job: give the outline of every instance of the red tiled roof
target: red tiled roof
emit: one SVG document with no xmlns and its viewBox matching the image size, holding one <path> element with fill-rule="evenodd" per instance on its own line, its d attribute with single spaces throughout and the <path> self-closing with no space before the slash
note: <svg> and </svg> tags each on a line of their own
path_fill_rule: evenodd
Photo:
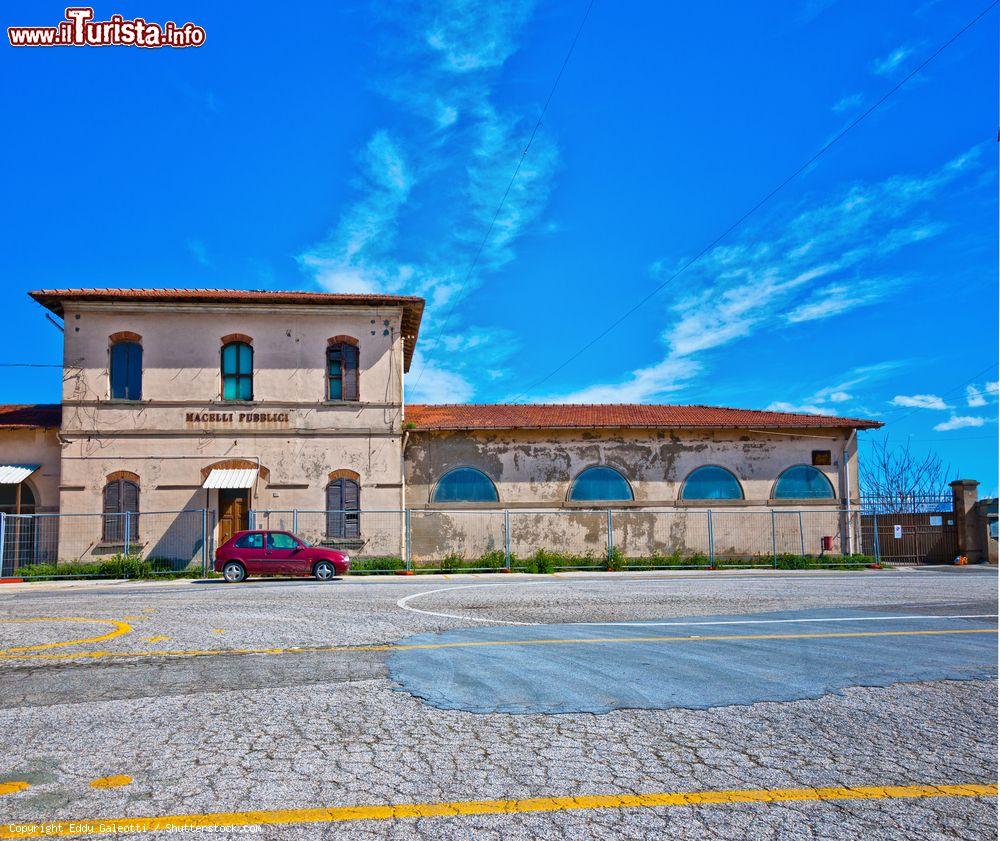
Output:
<svg viewBox="0 0 1000 841">
<path fill-rule="evenodd" d="M 30 297 L 60 317 L 64 314 L 64 302 L 105 302 L 259 304 L 323 305 L 381 307 L 403 307 L 402 324 L 405 370 L 409 368 L 418 334 L 425 300 L 415 296 L 364 294 L 340 294 L 299 291 L 197 289 L 182 289 L 172 288 L 154 289 L 68 288 L 35 290 L 29 293 Z"/>
<path fill-rule="evenodd" d="M 0 429 L 31 428 L 58 428 L 61 423 L 62 407 L 58 404 L 11 404 L 7 405 L 0 405 Z"/>
<path fill-rule="evenodd" d="M 418 430 L 598 428 L 733 428 L 840 428 L 869 429 L 881 427 L 881 422 L 863 419 L 695 405 L 603 404 L 586 405 L 571 404 L 453 404 L 449 405 L 407 405 L 404 419 Z"/>
</svg>

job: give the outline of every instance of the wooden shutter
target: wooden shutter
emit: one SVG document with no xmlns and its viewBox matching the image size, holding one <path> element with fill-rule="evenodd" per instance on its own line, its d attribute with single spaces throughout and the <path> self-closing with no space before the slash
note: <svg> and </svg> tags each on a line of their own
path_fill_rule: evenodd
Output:
<svg viewBox="0 0 1000 841">
<path fill-rule="evenodd" d="M 359 352 L 356 346 L 344 343 L 341 348 L 343 387 L 343 400 L 359 400 Z"/>
<path fill-rule="evenodd" d="M 103 494 L 103 513 L 107 516 L 103 516 L 103 540 L 107 542 L 116 542 L 122 540 L 123 530 L 122 518 L 120 514 L 121 488 L 121 480 L 114 480 L 106 484 Z"/>
<path fill-rule="evenodd" d="M 326 502 L 327 512 L 327 537 L 332 538 L 343 538 L 344 524 L 344 517 L 343 510 L 344 506 L 343 479 L 335 479 L 327 487 L 327 498 Z"/>
<path fill-rule="evenodd" d="M 129 525 L 130 539 L 135 539 L 138 535 L 139 491 L 139 487 L 135 483 L 124 480 L 121 480 L 121 510 L 129 515 Z"/>
<path fill-rule="evenodd" d="M 127 399 L 134 400 L 141 400 L 142 392 L 142 346 L 136 343 L 128 343 L 127 348 L 128 369 L 127 372 Z"/>
<path fill-rule="evenodd" d="M 343 485 L 343 497 L 345 513 L 344 538 L 358 538 L 360 534 L 360 517 L 359 513 L 360 501 L 359 483 L 349 479 L 342 479 Z"/>
</svg>

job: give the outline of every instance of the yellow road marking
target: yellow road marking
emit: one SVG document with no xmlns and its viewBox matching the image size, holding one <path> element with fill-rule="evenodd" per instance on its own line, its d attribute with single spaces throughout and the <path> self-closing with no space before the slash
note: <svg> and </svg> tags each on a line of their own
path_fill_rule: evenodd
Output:
<svg viewBox="0 0 1000 841">
<path fill-rule="evenodd" d="M 112 775 L 110 776 L 96 779 L 90 782 L 90 786 L 94 788 L 103 789 L 122 787 L 130 784 L 134 780 L 130 776 L 124 775 Z"/>
<path fill-rule="evenodd" d="M 95 659 L 119 657 L 172 656 L 181 657 L 236 655 L 265 655 L 368 652 L 391 652 L 456 648 L 563 645 L 611 645 L 625 643 L 666 642 L 693 642 L 761 640 L 823 639 L 983 634 L 997 634 L 1000 630 L 996 628 L 959 629 L 781 634 L 758 634 L 608 637 L 565 639 L 556 638 L 460 641 L 439 643 L 405 644 L 378 644 L 347 646 L 290 647 L 127 651 L 82 651 L 69 654 L 8 654 L 0 651 L 0 659 L 40 659 L 55 660 L 84 658 Z"/>
<path fill-rule="evenodd" d="M 226 630 L 222 629 L 212 628 L 214 629 L 210 629 L 211 633 L 220 634 L 224 633 L 225 631 Z"/>
<path fill-rule="evenodd" d="M 0 650 L 0 658 L 17 657 L 19 652 L 34 651 L 59 647 L 73 646 L 106 641 L 131 632 L 132 628 L 128 623 L 116 620 L 72 617 L 33 617 L 31 618 L 1 618 L 0 622 L 18 623 L 41 622 L 67 622 L 109 624 L 114 626 L 114 630 L 100 636 L 24 646 L 12 647 Z"/>
<path fill-rule="evenodd" d="M 171 639 L 169 636 L 159 635 L 156 635 L 142 639 L 147 642 L 154 643 L 164 641 L 168 641 Z"/>
<path fill-rule="evenodd" d="M 22 781 L 11 781 L 7 782 L 0 782 L 0 796 L 11 794 L 26 790 L 30 787 L 29 783 Z"/>
<path fill-rule="evenodd" d="M 743 803 L 772 803 L 833 800 L 908 799 L 939 797 L 985 797 L 997 795 L 997 785 L 965 784 L 961 785 L 927 785 L 784 789 L 649 793 L 636 795 L 614 794 L 519 799 L 412 803 L 184 814 L 155 817 L 133 817 L 0 825 L 0 838 L 55 837 L 161 831 L 174 829 L 327 823 L 369 820 L 384 820 L 577 810 L 692 806 Z"/>
</svg>

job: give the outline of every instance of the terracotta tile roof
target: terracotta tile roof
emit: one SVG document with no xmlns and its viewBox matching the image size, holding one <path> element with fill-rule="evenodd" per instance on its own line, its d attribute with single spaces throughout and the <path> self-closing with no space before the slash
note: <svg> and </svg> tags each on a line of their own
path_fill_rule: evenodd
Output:
<svg viewBox="0 0 1000 841">
<path fill-rule="evenodd" d="M 64 315 L 64 302 L 106 302 L 251 304 L 325 305 L 379 307 L 403 307 L 402 323 L 405 370 L 409 368 L 417 338 L 425 302 L 423 298 L 412 296 L 366 294 L 340 294 L 300 291 L 193 289 L 163 288 L 158 289 L 67 288 L 35 290 L 29 293 L 30 297 L 60 317 Z"/>
<path fill-rule="evenodd" d="M 61 423 L 62 407 L 58 404 L 9 404 L 0 406 L 0 429 L 31 428 L 58 428 Z"/>
<path fill-rule="evenodd" d="M 419 430 L 599 428 L 653 428 L 662 429 L 689 428 L 839 428 L 870 429 L 882 426 L 880 422 L 863 419 L 695 405 L 604 404 L 589 405 L 567 404 L 508 404 L 504 405 L 472 404 L 408 405 L 405 409 L 405 420 Z"/>
</svg>

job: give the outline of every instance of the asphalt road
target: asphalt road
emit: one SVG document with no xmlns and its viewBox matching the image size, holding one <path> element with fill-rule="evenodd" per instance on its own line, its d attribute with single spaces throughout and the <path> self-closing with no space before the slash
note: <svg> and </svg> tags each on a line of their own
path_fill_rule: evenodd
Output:
<svg viewBox="0 0 1000 841">
<path fill-rule="evenodd" d="M 146 837 L 164 817 L 218 837 L 565 838 L 789 838 L 996 838 L 996 573 L 968 570 L 841 573 L 673 574 L 351 580 L 330 583 L 257 581 L 240 586 L 179 582 L 4 587 L 0 594 L 0 818 L 36 829 L 41 823 L 96 820 L 121 837 Z M 198 837 L 198 832 L 165 830 L 154 837 Z M 25 835 L 0 823 L 0 837 Z"/>
</svg>

